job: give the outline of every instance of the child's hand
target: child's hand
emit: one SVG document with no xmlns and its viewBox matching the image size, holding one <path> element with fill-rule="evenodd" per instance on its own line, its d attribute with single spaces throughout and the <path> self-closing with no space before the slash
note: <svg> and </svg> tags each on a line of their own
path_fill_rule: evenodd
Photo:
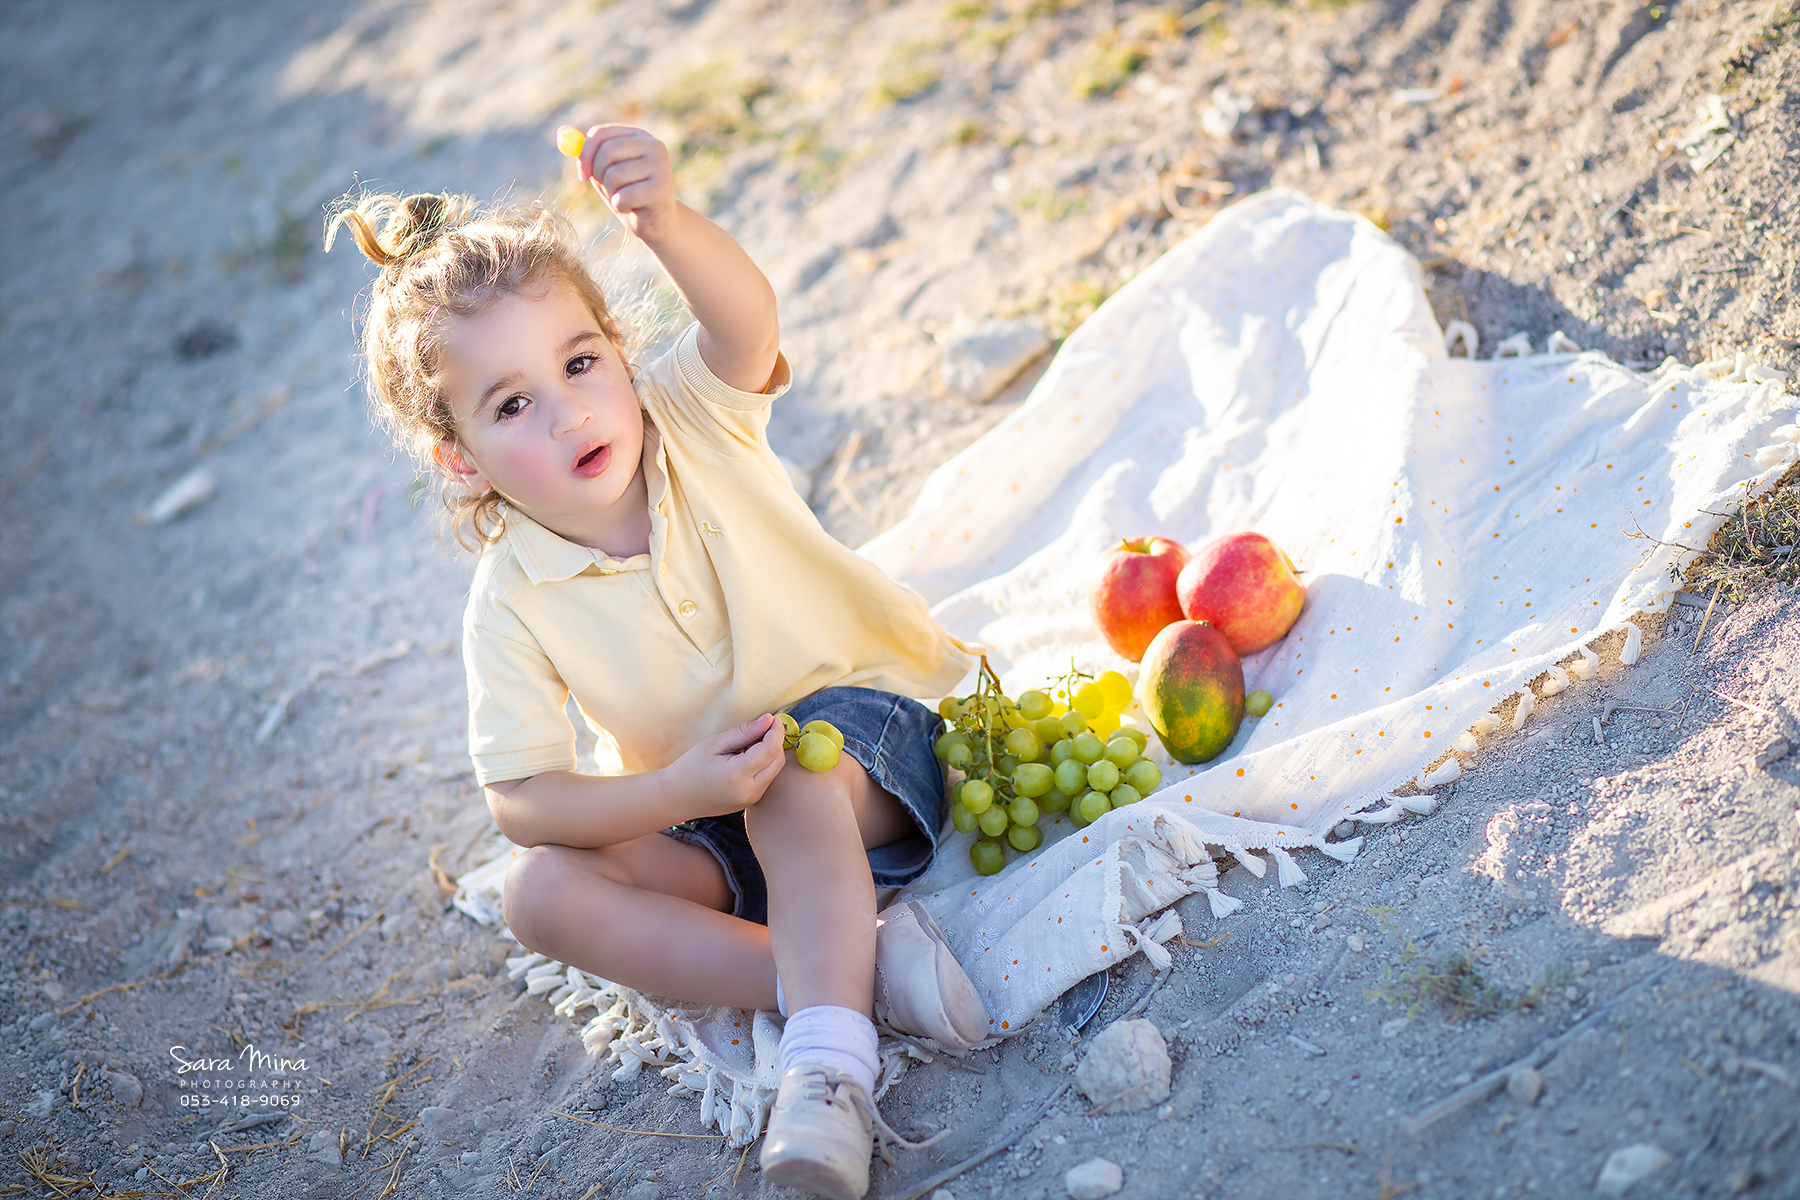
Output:
<svg viewBox="0 0 1800 1200">
<path fill-rule="evenodd" d="M 678 758 L 669 768 L 673 782 L 680 790 L 682 807 L 698 816 L 714 816 L 741 811 L 757 803 L 785 762 L 782 725 L 774 716 L 766 715 L 701 742 Z"/>
<path fill-rule="evenodd" d="M 674 228 L 677 210 L 675 187 L 667 148 L 657 139 L 640 128 L 607 123 L 590 128 L 578 162 L 579 179 L 590 182 L 630 231 L 648 244 Z"/>
</svg>

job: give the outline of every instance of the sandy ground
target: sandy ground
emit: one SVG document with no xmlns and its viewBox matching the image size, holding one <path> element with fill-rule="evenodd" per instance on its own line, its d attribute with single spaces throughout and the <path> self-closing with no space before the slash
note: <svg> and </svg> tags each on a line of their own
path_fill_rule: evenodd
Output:
<svg viewBox="0 0 1800 1200">
<path fill-rule="evenodd" d="M 547 136 L 558 120 L 626 114 L 677 145 L 685 193 L 736 231 L 776 282 L 799 383 L 772 427 L 830 530 L 855 545 L 906 510 L 928 470 L 1011 410 L 1030 378 L 985 407 L 941 393 L 945 344 L 992 317 L 1030 317 L 1054 337 L 1232 194 L 1285 185 L 1370 214 L 1421 256 L 1440 316 L 1471 320 L 1486 348 L 1519 331 L 1541 348 L 1553 330 L 1632 362 L 1735 352 L 1795 369 L 1796 60 L 1785 4 L 1599 0 L 1373 0 L 1321 6 L 1078 4 L 547 3 L 98 4 L 61 1 L 0 8 L 0 182 L 7 216 L 0 287 L 0 497 L 0 1169 L 0 1192 L 48 1197 L 90 1182 L 105 1195 L 678 1197 L 766 1192 L 754 1165 L 719 1142 L 604 1130 L 696 1134 L 696 1110 L 651 1073 L 621 1085 L 589 1069 L 572 1025 L 505 980 L 502 942 L 445 906 L 439 880 L 481 862 L 492 835 L 463 756 L 463 686 L 455 639 L 469 560 L 443 548 L 411 471 L 371 432 L 355 380 L 349 316 L 367 271 L 351 253 L 318 254 L 322 205 L 354 184 L 559 199 L 601 240 L 607 219 L 563 184 Z M 1799 757 L 1754 770 L 1744 760 L 1776 732 L 1800 742 L 1800 597 L 1781 585 L 1697 629 L 1652 630 L 1644 662 L 1561 695 L 1522 733 L 1496 738 L 1435 814 L 1376 835 L 1352 865 L 1308 857 L 1309 885 L 1284 891 L 1232 868 L 1226 886 L 1249 906 L 1223 923 L 1183 903 L 1192 946 L 1148 1007 L 1176 1059 L 1167 1106 L 1095 1118 L 1072 1096 L 1027 1122 L 1075 1059 L 1047 1022 L 985 1056 L 985 1074 L 917 1069 L 883 1106 L 902 1132 L 955 1127 L 938 1149 L 878 1169 L 873 1194 L 887 1198 L 1008 1131 L 1015 1146 L 949 1185 L 956 1198 L 1064 1196 L 1063 1170 L 1098 1153 L 1122 1163 L 1129 1196 L 1586 1196 L 1613 1150 L 1645 1143 L 1670 1158 L 1634 1195 L 1800 1196 Z M 1412 1136 L 1399 1123 L 1488 1070 L 1546 1049 L 1536 1103 L 1504 1092 Z M 202 467 L 213 497 L 173 523 L 137 523 L 155 496 Z M 1151 986 L 1141 958 L 1119 971 L 1097 1029 Z M 1680 142 L 1712 94 L 1725 128 Z M 641 264 L 603 239 L 608 272 L 641 279 Z M 1430 999 L 1454 983 L 1469 1012 Z"/>
</svg>

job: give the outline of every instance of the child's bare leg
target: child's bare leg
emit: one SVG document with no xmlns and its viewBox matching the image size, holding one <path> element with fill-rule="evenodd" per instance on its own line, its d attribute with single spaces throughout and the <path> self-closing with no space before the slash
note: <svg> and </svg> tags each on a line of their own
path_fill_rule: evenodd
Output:
<svg viewBox="0 0 1800 1200">
<path fill-rule="evenodd" d="M 600 850 L 541 845 L 522 852 L 510 868 L 502 896 L 507 925 L 525 946 L 558 960 L 632 988 L 696 1003 L 771 1010 L 775 1008 L 775 969 L 766 927 L 728 915 L 733 898 L 721 867 L 708 850 L 656 833 Z"/>
<path fill-rule="evenodd" d="M 876 905 L 866 849 L 899 840 L 914 827 L 898 800 L 873 781 L 857 760 L 844 753 L 833 770 L 816 774 L 799 767 L 791 758 L 758 803 L 745 811 L 746 829 L 767 881 L 770 942 L 789 1014 L 817 1005 L 832 1005 L 872 1014 Z"/>
</svg>

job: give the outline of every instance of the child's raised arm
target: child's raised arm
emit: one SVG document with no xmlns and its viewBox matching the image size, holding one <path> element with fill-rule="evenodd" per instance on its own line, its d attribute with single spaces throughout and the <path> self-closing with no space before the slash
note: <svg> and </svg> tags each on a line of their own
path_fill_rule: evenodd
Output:
<svg viewBox="0 0 1800 1200">
<path fill-rule="evenodd" d="M 771 380 L 780 344 L 775 295 L 765 276 L 727 232 L 677 200 L 668 151 L 662 143 L 644 130 L 611 123 L 590 128 L 578 162 L 579 178 L 592 184 L 627 227 L 657 256 L 701 326 L 699 349 L 710 370 L 724 382 L 743 391 L 762 392 Z"/>
</svg>

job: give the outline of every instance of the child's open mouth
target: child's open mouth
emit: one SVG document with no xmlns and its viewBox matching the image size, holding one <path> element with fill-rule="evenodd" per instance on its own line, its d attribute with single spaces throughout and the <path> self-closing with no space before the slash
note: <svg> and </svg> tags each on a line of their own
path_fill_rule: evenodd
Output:
<svg viewBox="0 0 1800 1200">
<path fill-rule="evenodd" d="M 610 444 L 601 444 L 579 457 L 575 462 L 574 473 L 581 477 L 592 478 L 600 474 L 610 462 Z"/>
</svg>

